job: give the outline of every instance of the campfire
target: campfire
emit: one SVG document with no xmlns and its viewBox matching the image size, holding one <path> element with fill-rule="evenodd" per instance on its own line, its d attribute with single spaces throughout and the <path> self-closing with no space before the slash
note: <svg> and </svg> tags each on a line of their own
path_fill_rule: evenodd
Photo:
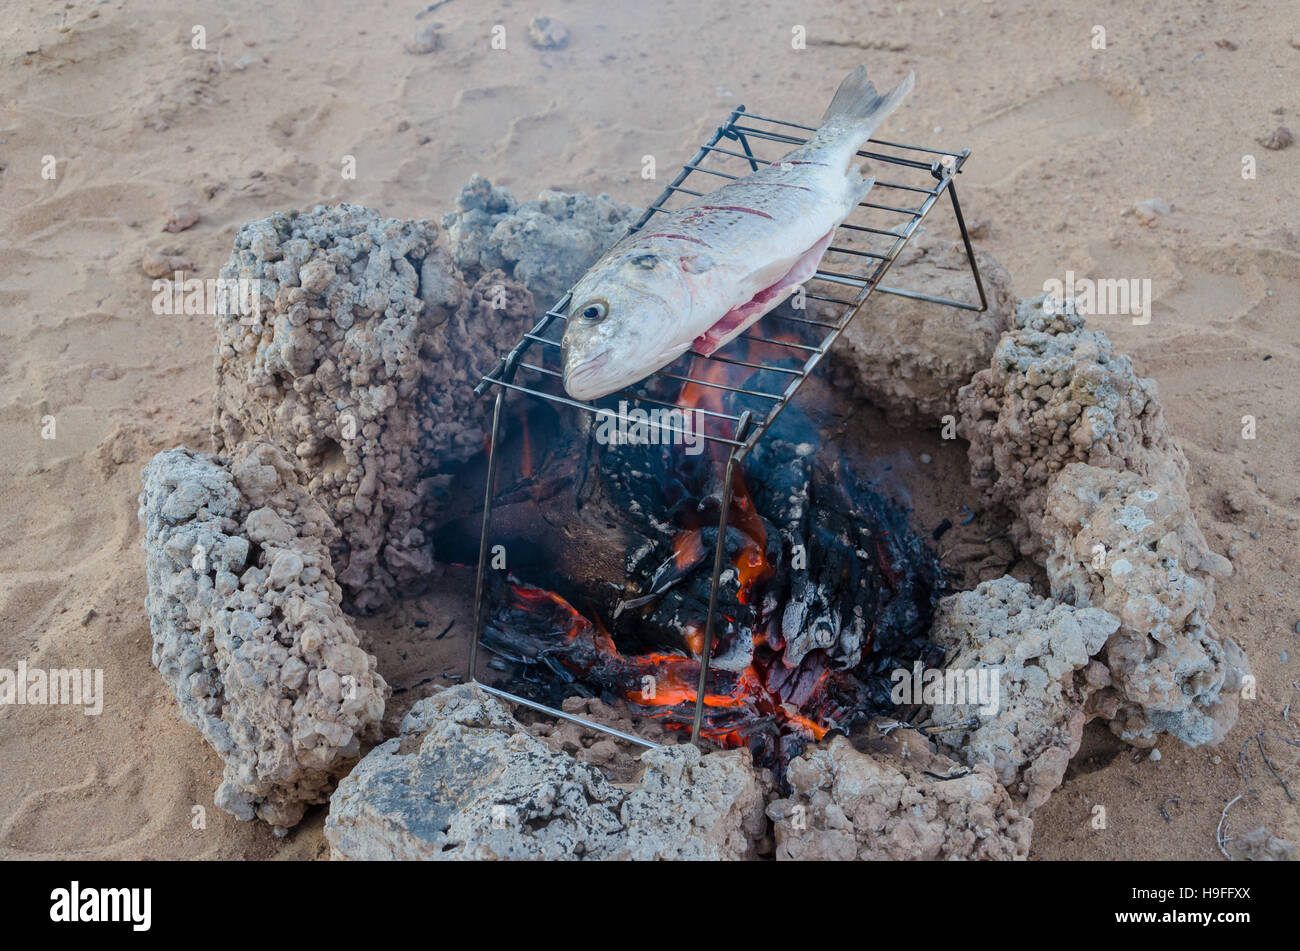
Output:
<svg viewBox="0 0 1300 951">
<path fill-rule="evenodd" d="M 744 412 L 769 344 L 748 343 L 733 362 L 703 361 L 667 403 L 689 407 L 697 414 L 645 425 L 610 398 L 592 424 L 530 412 L 505 430 L 518 471 L 502 474 L 501 485 L 514 530 L 493 538 L 507 550 L 532 552 L 510 570 L 489 573 L 483 647 L 495 655 L 496 686 L 554 708 L 571 696 L 595 696 L 675 730 L 690 732 L 695 710 L 727 458 L 724 445 L 684 440 L 694 426 L 708 427 L 709 413 L 734 416 Z M 759 764 L 780 768 L 809 743 L 877 714 L 898 712 L 890 702 L 889 672 L 915 662 L 938 663 L 942 655 L 925 640 L 933 605 L 942 591 L 938 559 L 879 485 L 857 477 L 844 457 L 823 442 L 810 419 L 793 406 L 779 418 L 742 467 L 734 467 L 700 736 L 726 747 L 749 747 Z M 544 532 L 519 516 L 559 499 L 592 531 L 575 535 L 575 544 L 599 546 L 602 533 L 622 547 L 611 556 L 582 557 L 539 539 Z M 621 583 L 587 566 L 621 562 Z"/>
<path fill-rule="evenodd" d="M 434 545 L 444 559 L 478 564 L 468 676 L 504 696 L 564 718 L 560 706 L 572 697 L 596 697 L 699 741 L 749 747 L 760 763 L 780 768 L 812 741 L 879 713 L 899 714 L 890 700 L 890 672 L 943 659 L 925 638 L 942 584 L 937 560 L 885 486 L 864 478 L 791 400 L 874 291 L 979 312 L 988 304 L 952 182 L 967 155 L 874 141 L 859 155 L 879 165 L 876 187 L 835 231 L 825 261 L 793 296 L 716 354 L 691 352 L 625 390 L 591 404 L 571 399 L 561 388 L 561 344 L 570 296 L 547 311 L 475 389 L 496 392 L 487 460 L 460 481 L 488 487 L 484 511 L 442 526 Z M 804 140 L 807 126 L 748 114 L 738 107 L 629 230 L 651 227 L 655 215 L 779 158 Z M 888 270 L 941 196 L 950 201 L 971 269 L 978 304 L 882 285 Z M 502 411 L 507 391 L 532 396 L 523 410 Z M 494 655 L 486 674 L 477 662 L 480 646 Z"/>
</svg>

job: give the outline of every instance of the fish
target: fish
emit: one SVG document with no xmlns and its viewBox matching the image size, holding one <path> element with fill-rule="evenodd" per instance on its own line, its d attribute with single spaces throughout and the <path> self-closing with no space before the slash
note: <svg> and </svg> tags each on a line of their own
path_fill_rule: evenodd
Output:
<svg viewBox="0 0 1300 951">
<path fill-rule="evenodd" d="M 672 211 L 654 216 L 646 226 L 612 245 L 573 286 L 561 346 L 563 387 L 573 400 L 596 400 L 642 380 L 690 351 L 706 356 L 713 354 L 786 299 L 813 275 L 837 228 L 872 188 L 875 177 L 864 177 L 856 153 L 913 88 L 914 74 L 910 73 L 886 95 L 880 96 L 861 65 L 842 80 L 811 139 L 774 162 Z"/>
</svg>

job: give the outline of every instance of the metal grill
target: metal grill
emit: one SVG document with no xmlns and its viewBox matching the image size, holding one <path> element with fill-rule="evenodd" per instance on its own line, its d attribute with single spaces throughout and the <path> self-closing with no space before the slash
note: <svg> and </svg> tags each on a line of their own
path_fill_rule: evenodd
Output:
<svg viewBox="0 0 1300 951">
<path fill-rule="evenodd" d="M 639 408 L 679 411 L 702 422 L 696 436 L 727 448 L 726 469 L 692 729 L 692 742 L 699 743 L 735 466 L 752 450 L 874 291 L 974 311 L 985 311 L 987 300 L 954 182 L 969 154 L 871 139 L 858 155 L 870 162 L 877 179 L 867 197 L 839 227 L 815 275 L 803 285 L 804 308 L 778 307 L 710 357 L 692 350 L 641 382 L 611 395 Z M 595 415 L 601 409 L 596 403 L 573 400 L 563 389 L 560 347 L 571 293 L 566 293 L 479 383 L 476 394 L 497 388 L 491 431 L 468 675 L 480 688 L 508 700 L 647 746 L 655 744 L 482 683 L 476 676 L 500 421 L 505 393 L 512 391 Z M 674 210 L 732 180 L 744 177 L 806 142 L 815 127 L 751 114 L 742 106 L 735 108 L 627 233 L 637 233 L 658 214 Z M 978 303 L 941 298 L 880 283 L 931 209 L 947 193 L 971 270 Z M 673 399 L 690 385 L 735 393 L 734 413 L 702 409 Z M 743 387 L 717 381 L 723 376 L 708 372 L 710 361 L 769 372 L 751 374 Z M 671 424 L 657 423 L 661 430 L 691 436 Z M 755 352 L 771 354 L 758 363 Z"/>
</svg>

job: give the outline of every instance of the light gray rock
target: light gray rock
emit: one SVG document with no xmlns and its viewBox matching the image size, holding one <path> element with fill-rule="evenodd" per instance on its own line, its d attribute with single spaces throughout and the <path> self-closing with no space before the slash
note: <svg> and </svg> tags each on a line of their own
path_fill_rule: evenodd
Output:
<svg viewBox="0 0 1300 951">
<path fill-rule="evenodd" d="M 148 588 L 146 603 L 153 642 L 153 662 L 177 698 L 183 717 L 196 727 L 225 763 L 224 780 L 215 795 L 215 804 L 243 820 L 260 817 L 281 832 L 300 821 L 306 805 L 326 800 L 334 781 L 360 757 L 362 741 L 376 741 L 388 689 L 340 607 L 341 591 L 335 582 L 327 544 L 335 531 L 325 511 L 298 485 L 292 464 L 269 444 L 249 444 L 227 459 L 212 459 L 182 448 L 161 452 L 145 467 L 138 516 L 144 529 Z"/>
<path fill-rule="evenodd" d="M 900 727 L 885 735 L 876 720 L 858 749 L 845 736 L 837 736 L 791 760 L 787 775 L 792 795 L 769 803 L 768 816 L 774 821 L 778 860 L 846 860 L 1023 859 L 1028 855 L 1033 824 L 983 763 L 969 769 L 934 751 L 918 732 Z"/>
<path fill-rule="evenodd" d="M 536 201 L 518 203 L 510 193 L 475 174 L 457 197 L 457 210 L 442 218 L 452 259 L 471 281 L 497 268 L 529 289 L 540 311 L 552 307 L 611 244 L 620 238 L 641 212 L 607 197 L 544 191 Z"/>
<path fill-rule="evenodd" d="M 1129 357 L 1115 353 L 1105 334 L 1085 329 L 1083 318 L 1073 313 L 1044 313 L 1041 298 L 1021 302 L 1013 329 L 1004 334 L 990 365 L 960 391 L 962 433 L 968 440 L 973 483 L 984 490 L 987 501 L 1012 512 L 1012 533 L 1019 551 L 1045 566 L 1055 601 L 1104 609 L 1121 620 L 1102 656 L 1113 682 L 1089 700 L 1120 737 L 1135 745 L 1152 746 L 1165 731 L 1191 745 L 1218 742 L 1236 718 L 1238 696 L 1250 666 L 1235 642 L 1220 637 L 1208 623 L 1214 607 L 1213 580 L 1230 572 L 1230 563 L 1210 551 L 1196 523 L 1186 491 L 1187 462 L 1165 425 L 1154 380 L 1136 377 Z"/>
<path fill-rule="evenodd" d="M 1232 838 L 1229 848 L 1239 859 L 1249 861 L 1291 861 L 1294 855 L 1294 846 L 1285 840 L 1273 835 L 1265 827 L 1261 826 L 1246 833 Z"/>
<path fill-rule="evenodd" d="M 279 213 L 241 228 L 222 278 L 251 281 L 259 290 L 256 313 L 218 313 L 214 439 L 225 452 L 255 438 L 272 443 L 294 462 L 303 482 L 340 529 L 333 542 L 334 564 L 351 606 L 364 614 L 382 608 L 396 594 L 419 590 L 434 572 L 432 541 L 425 532 L 438 512 L 439 489 L 450 477 L 440 474 L 483 449 L 485 402 L 474 397 L 473 387 L 521 333 L 535 310 L 525 288 L 497 272 L 483 274 L 474 286 L 467 285 L 445 249 L 435 247 L 437 227 L 427 222 L 389 219 L 359 205 L 319 206 L 307 213 Z"/>
<path fill-rule="evenodd" d="M 762 787 L 746 750 L 702 755 L 693 745 L 664 748 L 643 754 L 644 771 L 637 785 L 612 784 L 597 767 L 551 749 L 517 723 L 500 703 L 467 684 L 447 689 L 416 704 L 401 724 L 401 735 L 375 748 L 340 785 L 332 799 L 325 830 L 335 859 L 641 859 L 749 859 L 764 831 Z"/>
<path fill-rule="evenodd" d="M 1244 654 L 1232 640 L 1222 638 L 1209 622 L 1215 606 L 1214 581 L 1231 573 L 1230 562 L 1210 550 L 1193 516 L 1181 469 L 1171 462 L 1148 477 L 1076 463 L 1067 466 L 1051 485 L 1041 528 L 1052 597 L 1067 603 L 1104 608 L 1120 619 L 1120 628 L 1109 640 L 1104 657 L 1113 679 L 1111 729 L 1127 742 L 1148 748 L 1166 731 L 1191 746 L 1219 742 L 1236 719 L 1240 691 L 1251 671 Z"/>
<path fill-rule="evenodd" d="M 1077 608 L 1034 595 L 1028 584 L 1004 576 L 940 601 L 930 635 L 933 642 L 946 649 L 945 670 L 965 673 L 985 667 L 997 671 L 996 709 L 992 702 L 937 705 L 929 708 L 929 723 L 949 728 L 973 720 L 977 725 L 938 733 L 941 748 L 968 765 L 984 764 L 992 768 L 1000 784 L 1022 796 L 1027 813 L 1042 805 L 1063 779 L 1068 762 L 1078 750 L 1088 715 L 1085 708 L 1093 693 L 1111 683 L 1107 668 L 1093 660 L 1119 626 L 1119 619 L 1098 608 Z"/>
<path fill-rule="evenodd" d="M 537 16 L 532 18 L 529 25 L 529 32 L 530 44 L 539 49 L 560 49 L 568 45 L 569 33 L 566 27 L 557 20 L 546 16 Z"/>
<path fill-rule="evenodd" d="M 968 451 L 973 486 L 983 489 L 986 499 L 1013 512 L 1012 535 L 1022 554 L 1042 561 L 1039 529 L 1049 482 L 1072 461 L 1143 474 L 1171 462 L 1185 477 L 1187 462 L 1167 431 L 1153 379 L 1136 377 L 1129 356 L 1116 353 L 1105 334 L 1085 329 L 1083 317 L 1071 314 L 1045 314 L 1041 298 L 1020 302 L 1012 329 L 1003 335 L 988 369 L 982 370 L 959 392 L 960 432 L 970 443 Z"/>
<path fill-rule="evenodd" d="M 1009 273 L 991 256 L 979 251 L 977 257 L 990 308 L 982 314 L 883 293 L 874 293 L 869 304 L 855 317 L 831 352 L 838 372 L 846 376 L 870 402 L 884 410 L 888 422 L 900 426 L 939 426 L 944 416 L 958 414 L 957 393 L 977 371 L 987 368 L 1002 332 L 1010 326 L 1015 304 Z M 941 297 L 979 302 L 963 246 L 918 234 L 908 245 L 887 274 L 887 285 Z"/>
</svg>

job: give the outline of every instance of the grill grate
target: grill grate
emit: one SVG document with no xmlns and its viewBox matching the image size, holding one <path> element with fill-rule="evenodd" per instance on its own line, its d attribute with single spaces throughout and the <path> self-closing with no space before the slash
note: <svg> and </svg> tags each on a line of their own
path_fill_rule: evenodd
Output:
<svg viewBox="0 0 1300 951">
<path fill-rule="evenodd" d="M 953 152 L 872 139 L 858 155 L 875 163 L 876 183 L 864 200 L 838 229 L 815 275 L 803 285 L 807 304 L 800 314 L 778 307 L 710 357 L 692 351 L 633 386 L 610 395 L 634 405 L 682 411 L 702 421 L 696 436 L 728 448 L 719 531 L 714 556 L 710 604 L 702 649 L 692 740 L 698 743 L 709 666 L 734 467 L 751 451 L 872 294 L 879 292 L 972 311 L 986 311 L 987 299 L 954 184 L 970 151 Z M 479 396 L 496 387 L 490 444 L 468 675 L 479 687 L 508 700 L 650 747 L 654 744 L 479 682 L 476 675 L 501 408 L 507 390 L 593 414 L 600 409 L 595 403 L 574 400 L 563 390 L 560 348 L 571 293 L 566 293 L 475 388 Z M 674 210 L 730 180 L 741 178 L 805 143 L 815 127 L 747 113 L 742 105 L 733 110 L 627 233 L 639 232 L 659 214 Z M 971 270 L 978 304 L 882 285 L 881 280 L 943 194 L 948 194 Z M 664 397 L 686 389 L 678 383 L 738 393 L 738 414 L 706 410 Z M 709 361 L 766 371 L 751 375 L 743 387 L 717 382 L 706 372 Z M 735 356 L 740 339 L 748 357 L 759 351 L 771 355 L 762 363 Z M 659 429 L 689 436 L 673 425 L 660 422 Z M 852 273 L 852 262 L 865 262 L 865 273 Z M 770 335 L 783 325 L 790 328 L 783 338 Z"/>
</svg>

